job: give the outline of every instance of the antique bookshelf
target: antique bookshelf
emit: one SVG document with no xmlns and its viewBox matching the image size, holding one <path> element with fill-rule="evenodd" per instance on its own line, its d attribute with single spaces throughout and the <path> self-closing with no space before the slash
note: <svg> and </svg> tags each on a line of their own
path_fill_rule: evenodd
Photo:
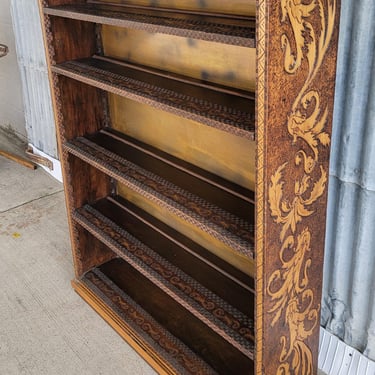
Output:
<svg viewBox="0 0 375 375">
<path fill-rule="evenodd" d="M 329 154 L 337 47 L 339 0 L 294 1 L 264 0 L 207 1 L 173 0 L 39 0 L 54 105 L 56 125 L 63 173 L 75 274 L 72 287 L 144 358 L 161 374 L 316 374 Z"/>
</svg>

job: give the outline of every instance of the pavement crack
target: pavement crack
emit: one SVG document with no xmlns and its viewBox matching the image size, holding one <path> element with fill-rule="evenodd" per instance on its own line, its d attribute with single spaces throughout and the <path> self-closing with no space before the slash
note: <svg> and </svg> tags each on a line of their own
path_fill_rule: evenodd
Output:
<svg viewBox="0 0 375 375">
<path fill-rule="evenodd" d="M 55 195 L 60 193 L 63 192 L 63 189 L 62 189 L 46 195 L 44 195 L 42 196 L 28 201 L 3 211 L 0 211 L 0 214 L 6 213 L 11 211 L 29 204 Z"/>
</svg>

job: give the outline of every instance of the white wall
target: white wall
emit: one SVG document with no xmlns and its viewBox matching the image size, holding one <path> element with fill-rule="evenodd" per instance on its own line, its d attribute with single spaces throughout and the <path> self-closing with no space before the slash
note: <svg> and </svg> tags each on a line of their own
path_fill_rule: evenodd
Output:
<svg viewBox="0 0 375 375">
<path fill-rule="evenodd" d="M 6 44 L 9 48 L 9 52 L 7 56 L 0 58 L 0 127 L 10 127 L 16 134 L 25 139 L 26 139 L 26 133 L 21 84 L 20 75 L 17 63 L 15 44 L 10 11 L 10 0 L 0 0 L 0 44 Z"/>
</svg>

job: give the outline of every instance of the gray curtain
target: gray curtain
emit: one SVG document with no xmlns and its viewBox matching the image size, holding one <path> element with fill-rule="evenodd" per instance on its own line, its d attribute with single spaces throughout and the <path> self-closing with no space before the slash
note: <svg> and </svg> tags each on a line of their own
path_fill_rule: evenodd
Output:
<svg viewBox="0 0 375 375">
<path fill-rule="evenodd" d="M 322 309 L 321 325 L 342 339 L 349 345 L 361 351 L 371 359 L 375 361 L 375 0 L 342 0 L 338 65 L 336 84 L 336 90 L 329 186 L 329 195 Z"/>
</svg>

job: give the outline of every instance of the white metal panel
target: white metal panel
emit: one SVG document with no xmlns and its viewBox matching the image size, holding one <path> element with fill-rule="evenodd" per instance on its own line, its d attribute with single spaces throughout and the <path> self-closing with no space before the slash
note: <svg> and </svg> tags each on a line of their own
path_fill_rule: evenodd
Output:
<svg viewBox="0 0 375 375">
<path fill-rule="evenodd" d="M 319 369 L 324 373 L 330 375 L 375 375 L 375 363 L 367 358 L 359 352 L 346 344 L 335 336 L 322 328 L 321 331 L 319 355 L 319 363 L 318 361 Z"/>
<path fill-rule="evenodd" d="M 41 26 L 40 21 L 39 8 L 36 0 L 12 0 L 11 7 L 14 32 L 16 40 L 16 45 L 18 61 L 21 73 L 26 122 L 26 129 L 29 142 L 45 153 L 54 158 L 58 157 L 57 150 L 57 146 L 51 97 Z"/>
</svg>

